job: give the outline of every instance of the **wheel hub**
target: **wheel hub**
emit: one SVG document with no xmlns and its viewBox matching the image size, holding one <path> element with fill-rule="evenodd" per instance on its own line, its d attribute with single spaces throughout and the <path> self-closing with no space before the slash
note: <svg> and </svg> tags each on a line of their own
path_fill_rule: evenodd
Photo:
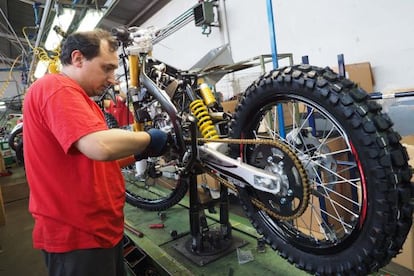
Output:
<svg viewBox="0 0 414 276">
<path fill-rule="evenodd" d="M 301 162 L 295 154 L 287 147 L 279 147 L 272 145 L 261 144 L 254 147 L 249 158 L 249 164 L 263 169 L 280 176 L 281 182 L 281 188 L 280 193 L 276 194 L 255 190 L 256 200 L 260 201 L 260 207 L 265 209 L 270 215 L 277 214 L 278 218 L 294 218 L 299 216 L 303 213 L 307 206 L 309 195 L 309 185 L 305 171 Z"/>
<path fill-rule="evenodd" d="M 318 168 L 323 168 L 328 169 L 331 171 L 337 171 L 337 162 L 333 156 L 331 151 L 327 145 L 320 142 L 312 133 L 312 128 L 304 128 L 299 134 L 295 129 L 288 133 L 286 139 L 289 144 L 297 150 L 297 155 L 306 171 L 309 179 L 314 183 L 318 183 L 320 177 L 318 173 Z M 327 183 L 336 183 L 337 177 L 333 174 L 324 175 Z"/>
</svg>

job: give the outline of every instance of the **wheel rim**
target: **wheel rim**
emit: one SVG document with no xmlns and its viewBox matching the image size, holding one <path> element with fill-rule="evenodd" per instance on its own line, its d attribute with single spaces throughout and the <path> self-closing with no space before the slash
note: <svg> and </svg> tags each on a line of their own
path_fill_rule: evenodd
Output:
<svg viewBox="0 0 414 276">
<path fill-rule="evenodd" d="M 137 175 L 137 173 L 135 165 L 122 170 L 126 185 L 127 201 L 132 204 L 138 207 L 153 209 L 161 208 L 160 209 L 165 208 L 164 204 L 170 205 L 170 201 L 174 199 L 181 185 L 181 179 L 179 178 L 178 171 L 176 171 L 174 161 L 170 161 L 167 163 L 164 158 L 151 158 L 151 161 L 147 163 L 147 169 L 144 175 Z"/>
<path fill-rule="evenodd" d="M 279 99 L 278 104 L 283 102 L 285 125 L 285 137 L 281 136 L 282 131 L 276 130 L 279 125 L 276 121 L 278 117 L 275 103 L 269 104 L 257 111 L 255 117 L 241 135 L 245 138 L 259 138 L 270 137 L 274 139 L 280 139 L 290 145 L 295 151 L 308 173 L 311 192 L 308 207 L 303 216 L 291 221 L 278 221 L 271 218 L 264 211 L 259 211 L 258 215 L 267 226 L 282 239 L 298 248 L 307 251 L 319 252 L 319 254 L 330 253 L 341 247 L 349 246 L 358 235 L 366 217 L 367 199 L 367 191 L 361 163 L 357 152 L 350 141 L 343 127 L 332 117 L 328 111 L 315 102 L 297 95 L 289 95 Z M 252 189 L 247 189 L 244 194 L 252 194 L 257 197 L 268 200 L 268 197 Z M 247 146 L 242 152 L 247 161 L 254 151 L 254 147 Z M 319 128 L 317 128 L 309 121 L 317 119 Z"/>
<path fill-rule="evenodd" d="M 137 164 L 128 168 L 123 169 L 123 173 L 126 186 L 126 201 L 134 206 L 148 210 L 164 210 L 178 203 L 184 196 L 187 190 L 187 183 L 181 179 L 179 172 L 180 163 L 179 160 L 179 154 L 172 145 L 163 156 L 152 158 L 148 158 L 145 168 L 137 170 L 136 168 Z M 169 118 L 168 114 L 164 112 L 160 112 L 154 116 L 152 128 L 154 127 L 170 133 L 174 133 L 174 129 Z M 153 111 L 158 109 L 158 105 L 151 106 Z"/>
</svg>

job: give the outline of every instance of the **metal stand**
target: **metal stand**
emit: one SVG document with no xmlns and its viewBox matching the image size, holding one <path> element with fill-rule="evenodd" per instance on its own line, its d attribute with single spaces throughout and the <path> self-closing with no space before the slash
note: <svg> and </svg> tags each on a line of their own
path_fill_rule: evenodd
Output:
<svg viewBox="0 0 414 276">
<path fill-rule="evenodd" d="M 173 247 L 196 264 L 202 266 L 207 264 L 233 251 L 237 248 L 247 243 L 237 237 L 233 237 L 231 233 L 231 226 L 229 222 L 229 213 L 228 190 L 224 185 L 221 185 L 220 190 L 220 216 L 218 229 L 209 229 L 206 217 L 204 211 L 205 207 L 200 202 L 197 189 L 197 174 L 192 174 L 184 181 L 189 181 L 189 186 L 190 208 L 189 212 L 190 224 L 190 230 L 191 238 L 184 237 L 177 240 Z"/>
</svg>

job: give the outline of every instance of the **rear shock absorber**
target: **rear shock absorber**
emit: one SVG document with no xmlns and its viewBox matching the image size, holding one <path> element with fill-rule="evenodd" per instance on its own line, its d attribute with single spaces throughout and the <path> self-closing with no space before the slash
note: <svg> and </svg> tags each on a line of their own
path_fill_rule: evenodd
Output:
<svg viewBox="0 0 414 276">
<path fill-rule="evenodd" d="M 190 108 L 195 117 L 199 120 L 197 124 L 201 133 L 203 137 L 203 138 L 212 139 L 219 139 L 219 136 L 214 126 L 210 116 L 207 108 L 203 101 L 204 100 L 199 99 L 195 100 L 190 104 Z"/>
<path fill-rule="evenodd" d="M 203 99 L 205 104 L 207 107 L 211 107 L 215 105 L 216 103 L 216 99 L 213 94 L 209 86 L 205 83 L 201 83 L 199 87 L 200 89 L 200 93 Z"/>
</svg>

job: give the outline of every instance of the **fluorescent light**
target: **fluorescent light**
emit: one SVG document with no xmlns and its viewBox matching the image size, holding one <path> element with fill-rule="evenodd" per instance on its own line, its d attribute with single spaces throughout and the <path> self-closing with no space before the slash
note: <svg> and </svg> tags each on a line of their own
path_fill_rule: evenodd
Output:
<svg viewBox="0 0 414 276">
<path fill-rule="evenodd" d="M 62 37 L 56 33 L 53 29 L 54 26 L 58 26 L 63 30 L 61 31 L 66 32 L 71 24 L 75 14 L 75 11 L 72 9 L 64 8 L 62 14 L 60 15 L 56 14 L 48 34 L 45 44 L 45 48 L 48 50 L 52 50 L 56 48 L 59 44 L 62 39 Z"/>
<path fill-rule="evenodd" d="M 76 31 L 89 31 L 94 29 L 100 21 L 104 15 L 104 12 L 100 10 L 92 9 L 91 9 L 87 11 L 85 16 L 82 19 Z"/>
<path fill-rule="evenodd" d="M 37 79 L 41 77 L 45 74 L 47 70 L 49 65 L 49 61 L 40 60 L 37 64 L 34 75 L 35 78 Z"/>
</svg>

